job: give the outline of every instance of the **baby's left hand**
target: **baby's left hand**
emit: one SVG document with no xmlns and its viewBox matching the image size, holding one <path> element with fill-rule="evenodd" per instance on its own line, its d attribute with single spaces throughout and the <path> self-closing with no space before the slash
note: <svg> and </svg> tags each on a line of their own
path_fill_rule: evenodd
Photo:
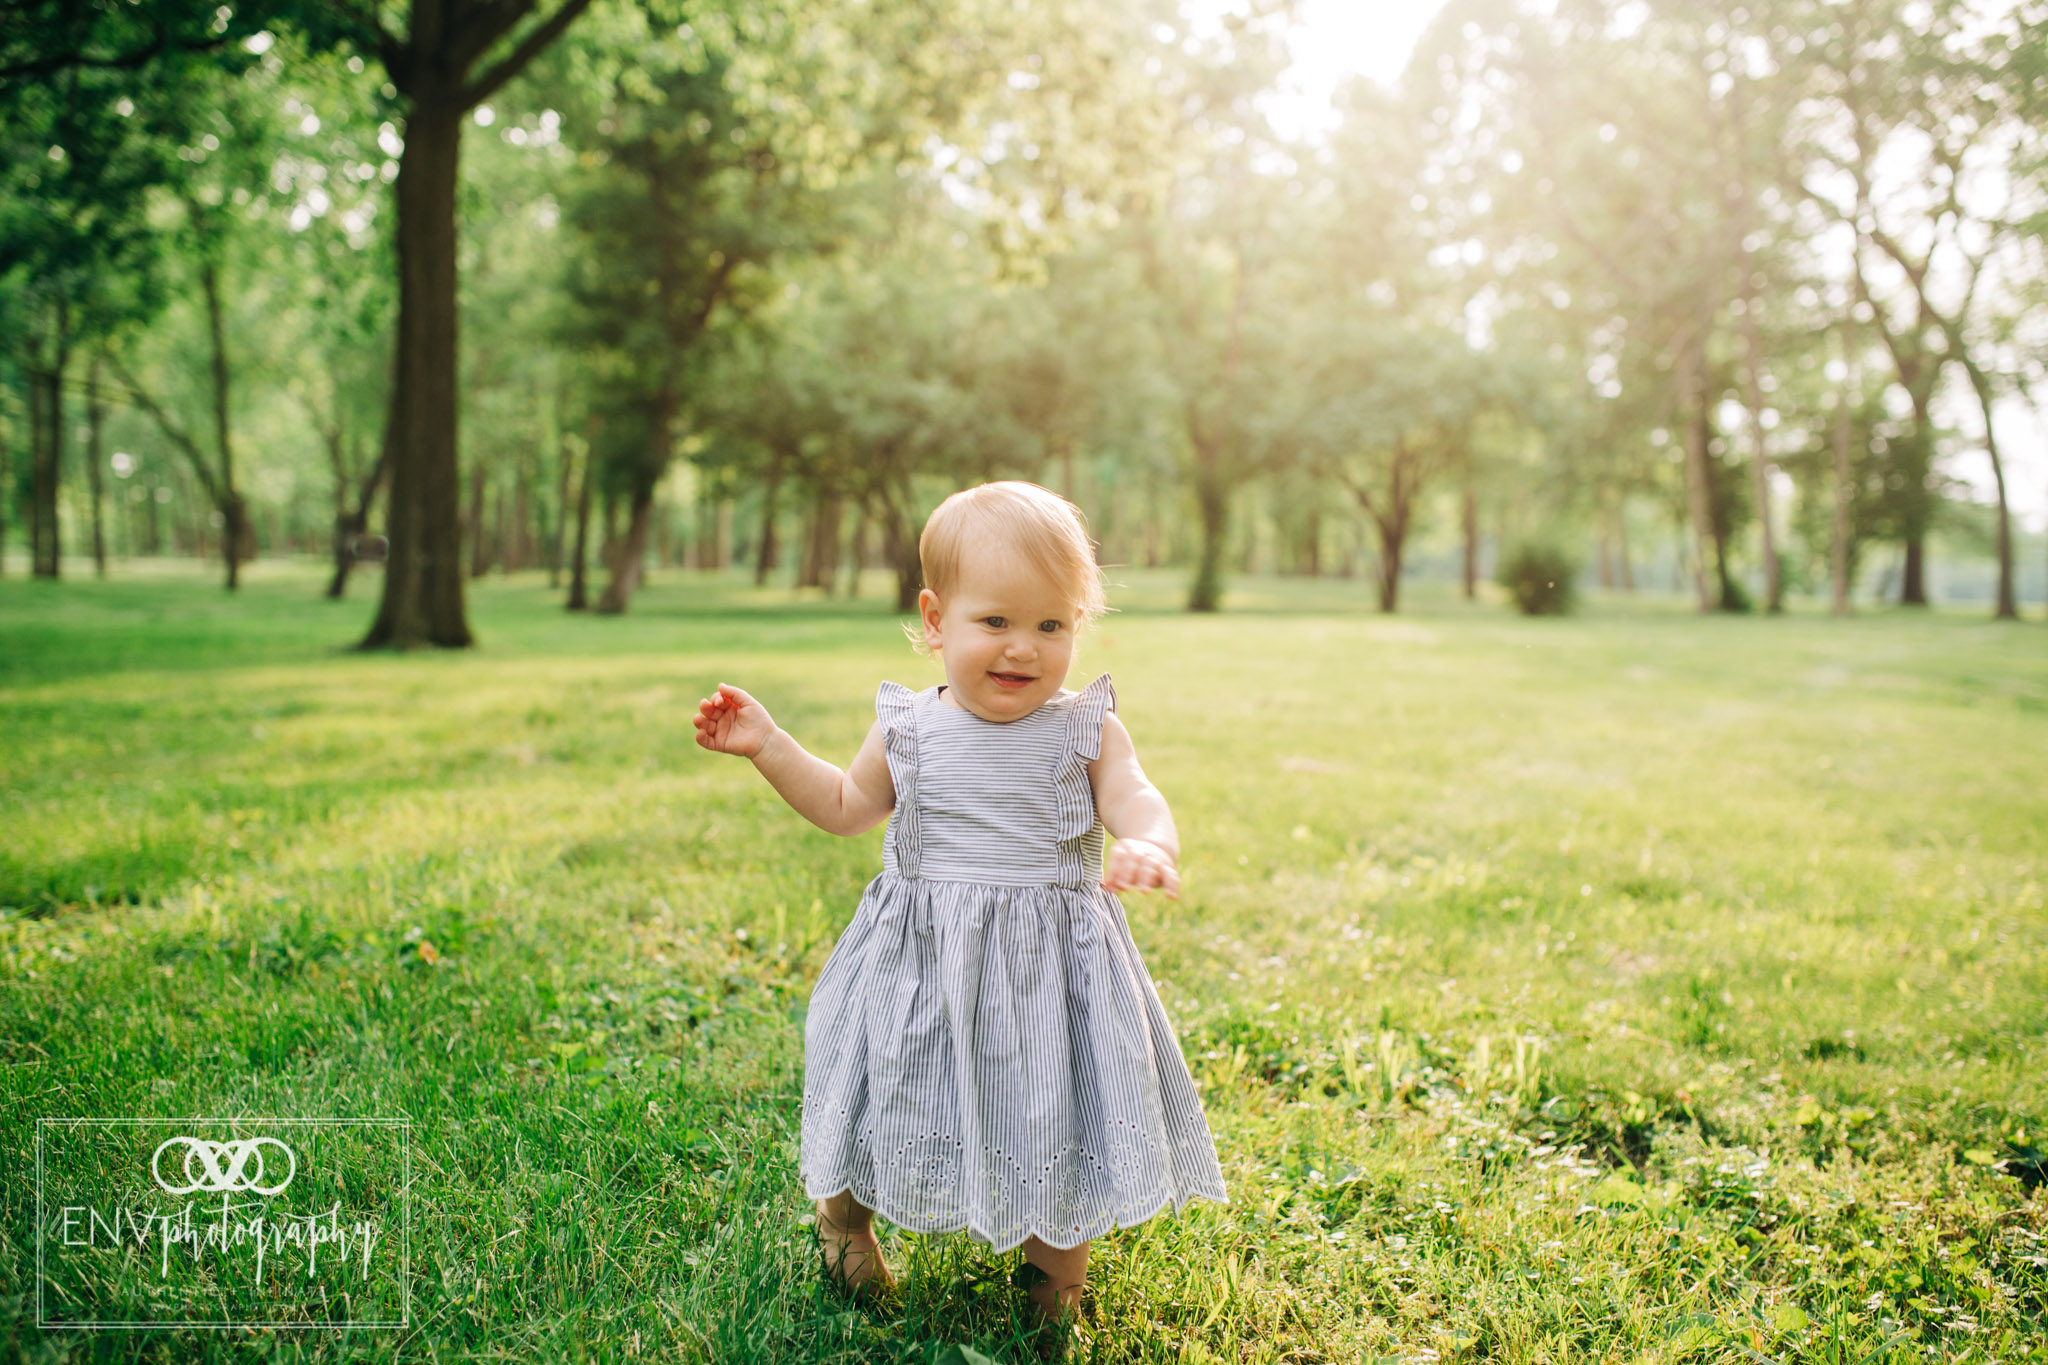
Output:
<svg viewBox="0 0 2048 1365">
<path fill-rule="evenodd" d="M 1161 845 L 1140 839 L 1120 839 L 1112 846 L 1102 884 L 1110 892 L 1163 890 L 1169 898 L 1177 899 L 1180 884 L 1174 856 Z"/>
</svg>

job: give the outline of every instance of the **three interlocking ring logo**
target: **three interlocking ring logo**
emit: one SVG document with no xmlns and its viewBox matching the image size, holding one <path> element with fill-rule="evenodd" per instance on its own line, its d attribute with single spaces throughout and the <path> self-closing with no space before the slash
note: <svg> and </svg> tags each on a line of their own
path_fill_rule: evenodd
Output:
<svg viewBox="0 0 2048 1365">
<path fill-rule="evenodd" d="M 261 1137 L 218 1142 L 190 1136 L 169 1138 L 156 1149 L 151 1165 L 152 1174 L 160 1187 L 170 1194 L 248 1192 L 271 1197 L 289 1186 L 296 1173 L 296 1159 L 289 1146 L 275 1138 Z M 160 1162 L 167 1150 L 184 1147 L 182 1167 L 183 1185 L 165 1179 Z M 287 1166 L 282 1180 L 266 1184 L 266 1163 L 263 1150 L 267 1145 L 281 1153 Z M 195 1159 L 204 1169 L 197 1175 L 193 1174 Z"/>
</svg>

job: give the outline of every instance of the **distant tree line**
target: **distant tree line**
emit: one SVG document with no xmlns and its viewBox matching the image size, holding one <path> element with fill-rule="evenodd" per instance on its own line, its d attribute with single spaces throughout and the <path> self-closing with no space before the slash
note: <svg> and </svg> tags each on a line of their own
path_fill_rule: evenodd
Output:
<svg viewBox="0 0 2048 1365">
<path fill-rule="evenodd" d="M 56 576 L 68 535 L 94 552 L 213 556 L 227 582 L 259 551 L 327 554 L 337 597 L 373 540 L 384 571 L 365 645 L 467 644 L 466 579 L 544 566 L 572 609 L 625 612 L 651 563 L 739 569 L 833 591 L 862 565 L 892 569 L 899 606 L 917 594 L 916 529 L 938 496 L 977 478 L 1028 476 L 1077 498 L 1112 562 L 1184 565 L 1191 609 L 1212 610 L 1245 567 L 1367 575 L 1391 612 L 1425 527 L 1453 538 L 1467 595 L 1504 545 L 1589 545 L 1602 583 L 1632 588 L 1647 554 L 1665 555 L 1702 611 L 1779 609 L 1789 590 L 1822 589 L 1845 612 L 1875 550 L 1890 547 L 1896 601 L 1925 604 L 1933 539 L 1978 543 L 1996 566 L 1995 615 L 2020 610 L 2007 445 L 2048 364 L 2048 5 L 1934 0 L 1450 0 L 1394 89 L 1350 84 L 1331 130 L 1284 137 L 1263 112 L 1285 62 L 1286 0 L 1244 0 L 1208 21 L 1161 0 L 1018 6 L 1006 0 L 703 0 L 260 0 L 237 6 L 27 0 L 0 13 L 0 547 L 19 537 L 38 576 Z"/>
</svg>

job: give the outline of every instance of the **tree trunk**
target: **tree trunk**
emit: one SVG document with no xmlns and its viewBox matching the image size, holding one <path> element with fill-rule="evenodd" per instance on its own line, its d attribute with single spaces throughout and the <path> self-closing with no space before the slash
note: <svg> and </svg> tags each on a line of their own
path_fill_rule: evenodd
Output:
<svg viewBox="0 0 2048 1365">
<path fill-rule="evenodd" d="M 798 587 L 823 587 L 830 596 L 833 589 L 838 557 L 839 527 L 843 517 L 842 499 L 839 493 L 822 484 L 817 490 L 811 517 L 808 522 L 805 549 L 799 572 Z"/>
<path fill-rule="evenodd" d="M 389 521 L 390 552 L 379 613 L 363 643 L 364 647 L 467 646 L 474 642 L 465 613 L 458 501 L 456 360 L 458 339 L 455 205 L 463 108 L 458 94 L 423 72 L 413 73 L 423 87 L 414 91 L 397 181 L 397 242 L 400 271 L 397 383 L 394 394 L 395 433 Z"/>
<path fill-rule="evenodd" d="M 1685 372 L 1684 401 L 1695 408 L 1686 418 L 1683 433 L 1687 497 L 1693 555 L 1693 566 L 1698 610 L 1704 614 L 1713 611 L 1715 603 L 1707 577 L 1707 550 L 1713 534 L 1707 443 L 1708 404 L 1705 349 L 1705 332 L 1694 342 L 1688 344 L 1683 363 Z"/>
<path fill-rule="evenodd" d="M 602 538 L 598 552 L 598 560 L 609 575 L 618 573 L 617 558 L 619 546 L 619 532 L 617 524 L 617 494 L 606 488 L 600 501 L 599 529 Z"/>
<path fill-rule="evenodd" d="M 239 564 L 254 558 L 254 529 L 246 503 L 239 493 L 229 493 L 221 509 L 222 519 L 222 545 L 224 558 L 227 562 L 226 589 L 236 591 L 239 585 Z"/>
<path fill-rule="evenodd" d="M 587 546 L 591 508 L 592 484 L 595 472 L 597 434 L 601 429 L 601 418 L 593 414 L 588 421 L 588 437 L 580 476 L 575 517 L 575 531 L 571 567 L 571 580 L 566 606 L 567 611 L 587 610 Z"/>
<path fill-rule="evenodd" d="M 1468 601 L 1475 600 L 1478 574 L 1479 542 L 1479 524 L 1478 503 L 1474 475 L 1468 458 L 1461 495 L 1462 547 L 1461 584 L 1463 597 Z"/>
<path fill-rule="evenodd" d="M 1624 494 L 1617 499 L 1614 511 L 1614 519 L 1618 565 L 1623 592 L 1632 594 L 1636 587 L 1634 579 L 1629 547 L 1627 524 L 1627 500 Z"/>
<path fill-rule="evenodd" d="M 61 297 L 57 303 L 55 343 L 49 365 L 33 367 L 30 375 L 33 434 L 36 438 L 32 469 L 31 509 L 32 571 L 36 577 L 57 579 L 61 570 L 60 525 L 58 515 L 62 449 L 64 445 L 63 388 L 70 347 L 68 305 Z"/>
<path fill-rule="evenodd" d="M 1914 534 L 1906 540 L 1901 571 L 1900 606 L 1927 606 L 1929 602 L 1926 586 L 1924 537 Z"/>
<path fill-rule="evenodd" d="M 756 587 L 765 586 L 774 567 L 778 551 L 776 536 L 776 521 L 783 465 L 779 452 L 771 456 L 763 493 L 761 529 L 755 567 L 754 582 Z"/>
<path fill-rule="evenodd" d="M 388 413 L 378 459 L 362 485 L 359 498 L 352 512 L 348 504 L 348 490 L 343 468 L 337 463 L 337 514 L 334 535 L 335 572 L 326 594 L 328 598 L 337 600 L 342 597 L 356 557 L 357 542 L 367 531 L 369 514 L 380 485 L 389 474 L 394 457 L 392 425 Z"/>
<path fill-rule="evenodd" d="M 551 541 L 548 568 L 548 587 L 551 592 L 560 586 L 560 575 L 567 546 L 567 533 L 571 515 L 570 497 L 572 482 L 573 453 L 564 431 L 558 449 L 559 474 L 554 534 Z"/>
<path fill-rule="evenodd" d="M 894 568 L 897 581 L 896 606 L 900 614 L 916 614 L 922 583 L 922 569 L 916 532 L 884 483 L 878 481 L 868 489 L 871 513 L 881 526 L 885 552 Z"/>
<path fill-rule="evenodd" d="M 836 591 L 836 575 L 840 557 L 841 528 L 844 517 L 843 500 L 837 491 L 822 495 L 813 525 L 813 542 L 810 548 L 808 568 L 810 581 L 805 586 L 821 587 L 829 599 Z"/>
<path fill-rule="evenodd" d="M 506 491 L 501 481 L 492 498 L 494 526 L 492 541 L 496 563 L 501 575 L 510 572 L 517 545 L 516 523 L 508 517 Z"/>
<path fill-rule="evenodd" d="M 1994 395 L 1989 376 L 1957 346 L 1958 351 L 1979 402 L 1985 426 L 1985 443 L 1993 474 L 1996 494 L 1996 545 L 1998 561 L 1998 579 L 1993 618 L 2003 620 L 2018 619 L 2014 577 L 2014 563 L 2010 513 L 2002 458 L 1996 439 L 1993 418 Z"/>
<path fill-rule="evenodd" d="M 1834 479 L 1830 556 L 1831 611 L 1836 617 L 1850 614 L 1849 549 L 1852 478 L 1850 457 L 1853 427 L 1853 396 L 1858 387 L 1853 317 L 1843 323 L 1844 382 L 1839 394 L 1833 444 L 1833 467 Z"/>
<path fill-rule="evenodd" d="M 849 544 L 850 569 L 845 595 L 846 600 L 851 601 L 859 597 L 861 571 L 865 561 L 865 549 L 869 534 L 870 517 L 864 505 L 856 508 L 855 524 Z"/>
<path fill-rule="evenodd" d="M 525 525 L 530 513 L 527 485 L 528 474 L 526 461 L 522 458 L 513 465 L 511 490 L 500 485 L 493 501 L 498 525 L 495 539 L 496 551 L 496 566 L 501 577 L 507 575 L 522 567 L 528 536 Z"/>
<path fill-rule="evenodd" d="M 211 258 L 201 256 L 200 277 L 208 314 L 211 352 L 211 370 L 216 452 L 219 464 L 218 482 L 215 493 L 223 519 L 222 540 L 228 591 L 238 589 L 238 568 L 247 551 L 253 551 L 252 531 L 247 522 L 246 510 L 235 486 L 230 421 L 230 379 L 217 269 Z"/>
<path fill-rule="evenodd" d="M 1773 525 L 1767 433 L 1762 423 L 1763 395 L 1761 384 L 1761 344 L 1756 316 L 1759 306 L 1753 288 L 1745 288 L 1744 325 L 1746 359 L 1745 370 L 1745 394 L 1753 440 L 1752 462 L 1757 518 L 1760 530 L 1765 592 L 1765 609 L 1768 614 L 1782 613 L 1782 592 L 1781 573 Z M 1744 262 L 1744 281 L 1754 278 Z"/>
<path fill-rule="evenodd" d="M 107 572 L 107 559 L 103 520 L 104 487 L 101 460 L 104 409 L 100 398 L 99 379 L 101 360 L 96 354 L 89 365 L 87 384 L 87 409 L 88 435 L 86 456 L 91 509 L 91 529 L 96 578 L 105 579 Z"/>
<path fill-rule="evenodd" d="M 1228 500 L 1223 481 L 1212 472 L 1205 470 L 1199 474 L 1196 491 L 1202 536 L 1197 574 L 1191 587 L 1187 610 L 1193 612 L 1214 612 L 1220 609 L 1223 569 L 1228 527 Z M 1205 458 L 1202 463 L 1207 466 L 1212 462 Z"/>
<path fill-rule="evenodd" d="M 1378 608 L 1384 614 L 1394 614 L 1398 607 L 1398 596 L 1405 548 L 1406 518 L 1405 513 L 1384 521 L 1376 519 L 1380 537 L 1380 553 L 1378 569 Z"/>
<path fill-rule="evenodd" d="M 470 549 L 469 578 L 479 578 L 487 572 L 490 559 L 484 534 L 485 526 L 486 471 L 480 455 L 473 459 L 470 474 L 469 507 L 466 536 Z"/>
<path fill-rule="evenodd" d="M 610 558 L 610 579 L 595 609 L 601 614 L 623 614 L 640 582 L 654 502 L 654 485 L 645 479 L 637 480 L 631 499 L 628 525 L 621 546 Z"/>
</svg>

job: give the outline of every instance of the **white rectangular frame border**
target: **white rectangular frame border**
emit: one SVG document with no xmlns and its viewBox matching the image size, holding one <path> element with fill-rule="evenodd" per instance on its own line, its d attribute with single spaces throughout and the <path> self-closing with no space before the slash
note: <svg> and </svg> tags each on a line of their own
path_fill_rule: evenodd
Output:
<svg viewBox="0 0 2048 1365">
<path fill-rule="evenodd" d="M 411 1118 L 391 1118 L 47 1118 L 36 1119 L 36 1292 L 38 1329 L 48 1331 L 79 1329 L 118 1330 L 237 1330 L 262 1329 L 341 1330 L 402 1329 L 411 1327 L 411 1287 L 410 1235 L 412 1207 Z M 55 1126 L 175 1124 L 223 1124 L 397 1127 L 401 1141 L 401 1318 L 396 1319 L 331 1322 L 278 1321 L 192 1322 L 48 1321 L 45 1308 L 44 1189 L 44 1131 Z"/>
</svg>

